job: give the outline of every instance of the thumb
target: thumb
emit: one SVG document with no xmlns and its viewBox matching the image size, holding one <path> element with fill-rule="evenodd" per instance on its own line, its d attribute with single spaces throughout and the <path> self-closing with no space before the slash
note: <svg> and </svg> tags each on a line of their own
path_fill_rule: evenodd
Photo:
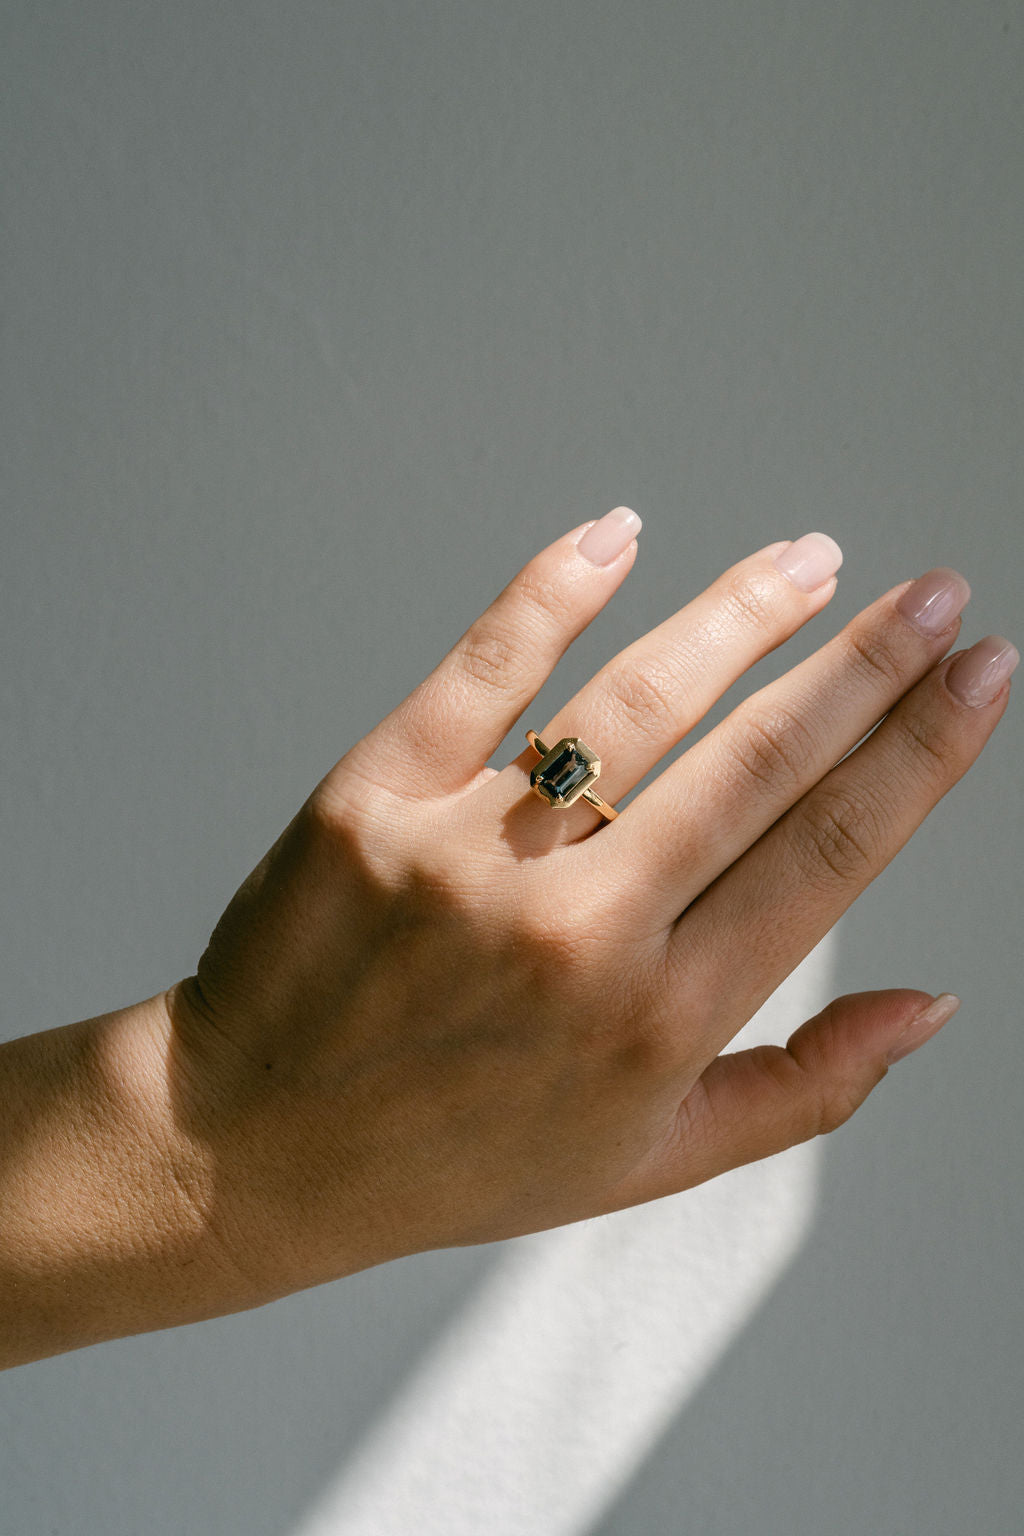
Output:
<svg viewBox="0 0 1024 1536">
<path fill-rule="evenodd" d="M 729 1169 L 760 1159 L 842 1126 L 886 1074 L 890 1064 L 925 1043 L 961 1005 L 955 994 L 943 993 L 936 998 L 919 991 L 900 989 L 845 994 L 794 1032 L 786 1046 L 765 1045 L 720 1056 L 713 1061 L 679 1107 L 676 1136 L 669 1157 L 677 1166 L 663 1169 L 674 1190 L 691 1187 Z"/>
</svg>

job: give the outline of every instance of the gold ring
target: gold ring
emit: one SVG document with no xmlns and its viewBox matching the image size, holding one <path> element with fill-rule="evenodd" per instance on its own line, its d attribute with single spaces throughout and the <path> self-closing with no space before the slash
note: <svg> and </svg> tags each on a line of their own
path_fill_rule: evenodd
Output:
<svg viewBox="0 0 1024 1536">
<path fill-rule="evenodd" d="M 602 771 L 600 759 L 580 738 L 572 737 L 563 738 L 554 746 L 548 749 L 532 730 L 527 730 L 526 738 L 542 758 L 530 772 L 530 787 L 551 807 L 565 807 L 584 797 L 606 820 L 613 820 L 619 813 L 590 787 Z"/>
</svg>

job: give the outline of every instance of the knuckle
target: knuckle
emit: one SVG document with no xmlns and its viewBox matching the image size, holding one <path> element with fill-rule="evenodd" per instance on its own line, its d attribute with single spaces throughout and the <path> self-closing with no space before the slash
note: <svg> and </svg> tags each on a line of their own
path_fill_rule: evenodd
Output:
<svg viewBox="0 0 1024 1536">
<path fill-rule="evenodd" d="M 745 788 L 769 791 L 773 796 L 802 786 L 815 758 L 815 744 L 811 731 L 800 718 L 785 709 L 776 707 L 771 710 L 752 712 L 742 722 L 740 730 L 729 745 L 732 764 L 738 769 Z"/>
<path fill-rule="evenodd" d="M 937 776 L 944 778 L 952 777 L 955 772 L 959 755 L 956 742 L 937 720 L 922 713 L 908 711 L 898 716 L 894 721 L 899 737 L 902 757 L 916 764 L 931 779 Z"/>
<path fill-rule="evenodd" d="M 458 656 L 464 675 L 502 694 L 519 685 L 524 670 L 528 665 L 531 650 L 546 636 L 558 633 L 564 626 L 565 595 L 539 562 L 531 562 L 513 578 L 497 601 L 463 636 L 458 648 Z"/>
<path fill-rule="evenodd" d="M 663 657 L 648 655 L 634 657 L 626 664 L 613 666 L 606 671 L 601 681 L 613 707 L 635 728 L 646 733 L 661 733 L 665 719 L 678 714 L 680 697 L 679 681 Z"/>
<path fill-rule="evenodd" d="M 564 626 L 566 598 L 564 583 L 558 579 L 558 567 L 554 573 L 550 572 L 540 559 L 529 563 L 521 570 L 509 585 L 508 596 L 518 609 L 525 609 L 529 620 L 538 620 L 557 631 Z"/>
<path fill-rule="evenodd" d="M 524 658 L 524 642 L 508 631 L 496 625 L 492 622 L 471 627 L 462 640 L 459 650 L 459 662 L 465 676 L 500 693 L 505 693 L 519 681 L 519 674 Z"/>
<path fill-rule="evenodd" d="M 869 1082 L 863 1068 L 855 1074 L 839 1069 L 831 1033 L 827 1031 L 822 1035 L 815 1035 L 798 1047 L 792 1041 L 782 1055 L 788 1066 L 794 1066 L 800 1079 L 792 1096 L 795 1103 L 800 1104 L 805 1125 L 800 1140 L 830 1134 L 848 1121 L 883 1074 L 881 1069 L 868 1071 L 874 1078 Z M 833 1013 L 834 1002 L 825 1013 Z"/>
<path fill-rule="evenodd" d="M 905 683 L 906 665 L 897 648 L 887 636 L 879 631 L 863 629 L 853 629 L 848 636 L 848 650 L 849 660 L 857 672 L 874 686 L 881 685 L 883 690 L 888 693 Z"/>
<path fill-rule="evenodd" d="M 332 839 L 345 829 L 353 815 L 360 816 L 367 788 L 372 793 L 372 785 L 363 789 L 357 776 L 353 774 L 342 775 L 336 772 L 315 787 L 300 809 L 300 815 L 306 822 L 315 839 Z"/>
<path fill-rule="evenodd" d="M 883 841 L 881 819 L 878 809 L 868 797 L 836 792 L 819 791 L 798 820 L 796 831 L 796 846 L 807 873 L 815 883 L 824 879 L 827 884 L 859 881 L 872 872 L 877 861 L 877 850 Z"/>
<path fill-rule="evenodd" d="M 848 1121 L 861 1104 L 864 1096 L 855 1084 L 845 1078 L 822 1081 L 817 1098 L 814 1134 L 828 1136 Z"/>
<path fill-rule="evenodd" d="M 377 853 L 382 841 L 376 814 L 376 794 L 361 799 L 357 787 L 351 782 L 334 782 L 329 785 L 320 785 L 308 797 L 296 818 L 300 847 L 313 852 L 317 862 L 332 868 L 340 862 L 351 871 L 360 871 L 367 874 L 376 867 Z"/>
<path fill-rule="evenodd" d="M 781 607 L 778 586 L 764 573 L 758 572 L 727 580 L 721 596 L 721 605 L 726 617 L 735 627 L 774 634 L 779 628 L 781 621 Z"/>
<path fill-rule="evenodd" d="M 296 818 L 299 825 L 315 836 L 325 835 L 335 837 L 356 833 L 365 826 L 376 826 L 385 810 L 394 800 L 393 792 L 381 782 L 379 771 L 375 774 L 363 756 L 350 751 L 310 793 Z"/>
<path fill-rule="evenodd" d="M 401 888 L 403 863 L 418 855 L 425 840 L 419 824 L 410 814 L 410 800 L 389 787 L 349 772 L 332 774 L 312 791 L 286 831 L 297 854 L 310 858 L 316 868 L 332 872 L 331 878 L 351 889 L 360 889 L 366 901 L 371 902 L 371 891 L 379 894 Z"/>
</svg>

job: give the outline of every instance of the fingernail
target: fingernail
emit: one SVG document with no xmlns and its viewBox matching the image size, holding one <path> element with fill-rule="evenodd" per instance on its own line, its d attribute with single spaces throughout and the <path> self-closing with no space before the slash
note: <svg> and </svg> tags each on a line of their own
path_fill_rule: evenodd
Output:
<svg viewBox="0 0 1024 1536">
<path fill-rule="evenodd" d="M 961 1005 L 961 999 L 953 993 L 941 993 L 914 1019 L 898 1038 L 887 1057 L 887 1064 L 892 1064 L 915 1051 L 929 1040 L 953 1015 Z"/>
<path fill-rule="evenodd" d="M 915 581 L 896 601 L 896 610 L 914 627 L 925 636 L 934 636 L 948 628 L 970 599 L 971 589 L 964 577 L 951 568 L 934 568 Z"/>
<path fill-rule="evenodd" d="M 628 507 L 617 507 L 590 526 L 582 536 L 577 545 L 578 552 L 596 566 L 606 566 L 627 548 L 642 527 L 641 518 Z"/>
<path fill-rule="evenodd" d="M 842 551 L 836 542 L 825 533 L 811 532 L 796 540 L 775 559 L 775 565 L 799 590 L 809 593 L 819 588 L 839 569 L 843 559 Z"/>
<path fill-rule="evenodd" d="M 971 707 L 981 707 L 992 702 L 1019 663 L 1020 656 L 1015 646 L 1002 636 L 988 636 L 957 657 L 946 674 L 945 682 L 950 692 L 962 703 Z"/>
</svg>

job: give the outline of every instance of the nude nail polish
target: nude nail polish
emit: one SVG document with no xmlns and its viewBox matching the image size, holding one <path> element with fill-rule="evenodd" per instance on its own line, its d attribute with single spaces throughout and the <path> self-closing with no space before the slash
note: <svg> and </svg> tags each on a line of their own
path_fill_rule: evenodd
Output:
<svg viewBox="0 0 1024 1536">
<path fill-rule="evenodd" d="M 1020 654 L 1012 643 L 1000 636 L 988 636 L 957 657 L 946 675 L 946 684 L 950 692 L 962 703 L 970 707 L 979 707 L 992 703 L 1020 661 Z"/>
<path fill-rule="evenodd" d="M 929 637 L 941 633 L 951 625 L 970 599 L 971 589 L 965 578 L 952 568 L 939 567 L 925 573 L 903 592 L 896 602 L 896 610 L 919 632 Z"/>
<path fill-rule="evenodd" d="M 920 1014 L 915 1018 L 897 1039 L 887 1057 L 888 1065 L 892 1064 L 915 1051 L 929 1040 L 953 1015 L 961 1005 L 961 999 L 953 993 L 942 993 Z"/>
<path fill-rule="evenodd" d="M 843 557 L 841 549 L 835 541 L 827 535 L 819 532 L 811 532 L 799 538 L 778 555 L 774 564 L 798 589 L 806 593 L 815 591 L 831 578 L 840 567 Z"/>
<path fill-rule="evenodd" d="M 598 520 L 585 531 L 576 546 L 579 553 L 591 563 L 598 566 L 607 566 L 627 548 L 642 527 L 641 519 L 633 510 L 626 507 L 617 507 Z"/>
</svg>

